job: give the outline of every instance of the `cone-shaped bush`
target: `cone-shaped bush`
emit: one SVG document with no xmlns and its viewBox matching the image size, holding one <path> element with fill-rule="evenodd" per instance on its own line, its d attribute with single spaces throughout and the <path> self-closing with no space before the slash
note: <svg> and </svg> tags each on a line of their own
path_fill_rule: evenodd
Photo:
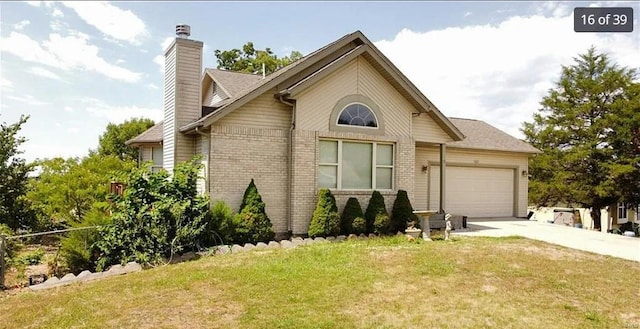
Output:
<svg viewBox="0 0 640 329">
<path fill-rule="evenodd" d="M 359 217 L 364 219 L 364 214 L 357 198 L 353 197 L 348 199 L 341 216 L 341 233 L 347 235 L 354 233 L 353 228 L 353 223 L 355 219 Z M 367 227 L 364 227 L 360 233 L 364 233 Z"/>
<path fill-rule="evenodd" d="M 248 243 L 267 242 L 275 236 L 272 226 L 272 224 L 265 211 L 265 205 L 261 198 L 253 179 L 252 179 L 244 194 L 239 213 L 234 216 L 233 221 L 234 232 L 233 235 L 233 242 L 238 243 Z"/>
<path fill-rule="evenodd" d="M 374 230 L 374 225 L 377 215 L 382 214 L 388 217 L 388 213 L 387 213 L 384 201 L 384 197 L 382 195 L 379 191 L 373 191 L 372 195 L 369 201 L 365 214 L 367 233 L 373 233 L 375 229 Z"/>
<path fill-rule="evenodd" d="M 407 226 L 407 222 L 413 221 L 416 223 L 420 222 L 417 217 L 413 212 L 413 209 L 407 194 L 406 190 L 398 190 L 396 198 L 393 205 L 391 217 L 390 229 L 391 233 L 399 232 L 404 232 Z"/>
<path fill-rule="evenodd" d="M 317 205 L 310 223 L 308 233 L 309 237 L 314 237 L 336 235 L 340 233 L 340 216 L 338 215 L 336 201 L 329 189 L 321 189 L 319 192 Z"/>
</svg>

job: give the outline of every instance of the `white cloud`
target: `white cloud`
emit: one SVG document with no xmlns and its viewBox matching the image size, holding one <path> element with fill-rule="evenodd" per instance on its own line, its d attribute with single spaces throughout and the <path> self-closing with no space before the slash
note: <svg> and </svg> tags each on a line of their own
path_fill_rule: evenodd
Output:
<svg viewBox="0 0 640 329">
<path fill-rule="evenodd" d="M 97 117 L 105 118 L 112 123 L 118 124 L 135 117 L 140 117 L 149 118 L 155 121 L 160 121 L 163 117 L 163 111 L 160 109 L 154 109 L 135 106 L 116 106 L 105 103 L 101 100 L 93 98 L 85 98 L 81 100 L 85 104 L 85 110 Z"/>
<path fill-rule="evenodd" d="M 64 81 L 60 76 L 46 69 L 39 67 L 33 67 L 28 70 L 29 73 L 43 77 L 56 80 L 63 81 Z"/>
<path fill-rule="evenodd" d="M 473 13 L 469 11 L 467 11 L 464 15 L 465 18 L 472 15 Z"/>
<path fill-rule="evenodd" d="M 14 89 L 13 88 L 13 83 L 9 80 L 5 79 L 4 77 L 0 77 L 0 90 L 5 91 Z"/>
<path fill-rule="evenodd" d="M 7 98 L 13 100 L 32 106 L 39 106 L 46 105 L 49 103 L 35 99 L 32 95 L 26 94 L 25 94 L 21 96 L 17 96 L 13 95 L 7 96 Z"/>
<path fill-rule="evenodd" d="M 142 41 L 148 34 L 145 24 L 142 20 L 129 10 L 123 10 L 106 2 L 90 1 L 85 2 L 75 1 L 63 1 L 63 5 L 74 10 L 79 17 L 83 19 L 86 23 L 93 26 L 106 35 L 115 39 L 129 42 L 135 45 L 140 45 Z"/>
<path fill-rule="evenodd" d="M 158 55 L 153 58 L 153 62 L 157 64 L 161 73 L 164 74 L 165 66 L 165 59 L 163 55 Z"/>
<path fill-rule="evenodd" d="M 54 8 L 52 14 L 53 17 L 60 18 L 64 17 L 64 16 L 63 12 L 59 9 L 58 8 Z"/>
<path fill-rule="evenodd" d="M 122 64 L 126 62 L 126 61 L 122 59 L 118 59 L 117 61 L 116 59 L 116 65 Z"/>
<path fill-rule="evenodd" d="M 174 41 L 175 37 L 167 37 L 162 41 L 161 45 L 161 49 L 163 53 L 164 55 L 164 53 L 171 44 Z"/>
<path fill-rule="evenodd" d="M 24 61 L 33 62 L 53 67 L 64 70 L 77 69 L 96 72 L 113 79 L 129 82 L 136 82 L 141 78 L 141 74 L 107 62 L 103 58 L 99 56 L 99 48 L 88 43 L 88 35 L 81 33 L 73 33 L 74 35 L 65 36 L 55 33 L 49 34 L 49 39 L 39 43 L 24 34 L 13 31 L 8 38 L 0 38 L 0 48 L 3 52 L 7 52 L 19 57 Z"/>
<path fill-rule="evenodd" d="M 640 67 L 640 60 L 637 55 L 640 48 L 636 34 L 582 34 L 573 32 L 573 16 L 569 14 L 563 17 L 546 17 L 542 16 L 522 17 L 517 16 L 509 18 L 496 25 L 471 26 L 424 32 L 416 32 L 406 29 L 397 34 L 394 40 L 376 42 L 376 46 L 404 73 L 446 116 L 481 119 L 517 137 L 522 137 L 519 129 L 524 121 L 532 121 L 532 115 L 539 107 L 539 103 L 559 77 L 562 65 L 571 65 L 574 57 L 585 52 L 591 45 L 610 54 L 611 59 L 624 66 Z M 552 15 L 558 8 L 548 5 Z"/>
<path fill-rule="evenodd" d="M 74 112 L 74 109 L 73 108 L 69 106 L 65 106 L 64 109 L 64 111 L 69 112 Z"/>
<path fill-rule="evenodd" d="M 15 30 L 19 31 L 24 29 L 24 28 L 30 24 L 30 21 L 28 20 L 23 20 L 13 25 L 14 29 Z"/>
<path fill-rule="evenodd" d="M 151 83 L 147 85 L 148 88 L 152 90 L 156 90 L 160 88 L 156 85 L 152 83 Z"/>
</svg>

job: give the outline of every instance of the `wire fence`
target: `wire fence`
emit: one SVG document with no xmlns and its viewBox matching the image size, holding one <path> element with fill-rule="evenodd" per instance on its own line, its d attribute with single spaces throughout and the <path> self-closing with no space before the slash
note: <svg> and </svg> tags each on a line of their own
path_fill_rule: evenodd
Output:
<svg viewBox="0 0 640 329">
<path fill-rule="evenodd" d="M 39 236 L 50 235 L 69 232 L 73 231 L 93 229 L 100 227 L 101 226 L 90 226 L 86 227 L 82 227 L 65 229 L 42 232 L 8 236 L 4 234 L 0 234 L 0 289 L 4 290 L 6 288 L 5 283 L 5 276 L 6 266 L 5 255 L 7 252 L 7 241 L 10 240 L 22 239 L 27 238 Z"/>
</svg>

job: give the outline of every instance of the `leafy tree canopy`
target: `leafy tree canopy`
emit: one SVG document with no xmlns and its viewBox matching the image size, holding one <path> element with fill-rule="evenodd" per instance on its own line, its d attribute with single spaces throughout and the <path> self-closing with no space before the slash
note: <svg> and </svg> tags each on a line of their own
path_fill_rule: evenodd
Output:
<svg viewBox="0 0 640 329">
<path fill-rule="evenodd" d="M 99 141 L 98 153 L 101 155 L 112 155 L 116 156 L 122 160 L 136 160 L 138 157 L 138 150 L 135 148 L 125 144 L 126 141 L 139 135 L 154 125 L 153 120 L 144 118 L 134 118 L 118 124 L 109 123 L 106 128 L 106 131 L 100 136 Z"/>
<path fill-rule="evenodd" d="M 522 130 L 528 142 L 544 152 L 531 159 L 529 170 L 531 175 L 529 200 L 538 205 L 551 205 L 559 203 L 575 204 L 592 209 L 596 229 L 600 226 L 600 209 L 617 201 L 624 201 L 634 204 L 640 203 L 640 90 L 636 69 L 621 67 L 611 62 L 608 55 L 591 48 L 584 54 L 578 56 L 570 66 L 563 66 L 560 79 L 543 99 L 538 113 L 534 114 L 533 122 L 525 122 Z"/>
<path fill-rule="evenodd" d="M 283 67 L 286 66 L 303 57 L 301 53 L 297 51 L 292 51 L 289 56 L 278 58 L 269 47 L 263 50 L 255 49 L 253 42 L 247 42 L 241 49 L 221 50 L 217 49 L 214 53 L 217 58 L 218 68 L 233 71 L 257 74 L 262 72 L 262 68 L 264 63 L 266 74 L 270 74 Z"/>
<path fill-rule="evenodd" d="M 93 153 L 83 159 L 75 158 L 64 159 L 60 158 L 45 159 L 34 163 L 40 167 L 41 172 L 38 178 L 30 182 L 27 197 L 40 218 L 40 223 L 43 229 L 81 222 L 96 202 L 105 202 L 110 190 L 110 183 L 136 167 L 135 161 L 123 161 L 114 155 L 101 155 Z"/>
<path fill-rule="evenodd" d="M 19 131 L 24 123 L 28 120 L 29 116 L 21 116 L 17 123 L 12 124 L 8 124 L 4 122 L 0 124 L 0 224 L 5 224 L 13 230 L 20 229 L 28 229 L 34 223 L 34 217 L 24 196 L 27 190 L 28 174 L 32 169 L 32 166 L 19 156 L 24 152 L 19 149 L 20 145 L 26 141 L 25 137 L 18 136 Z"/>
</svg>

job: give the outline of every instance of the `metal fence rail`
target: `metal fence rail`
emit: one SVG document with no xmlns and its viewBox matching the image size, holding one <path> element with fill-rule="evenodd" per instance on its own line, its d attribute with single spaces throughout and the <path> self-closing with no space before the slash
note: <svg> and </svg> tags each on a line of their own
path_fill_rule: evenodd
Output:
<svg viewBox="0 0 640 329">
<path fill-rule="evenodd" d="M 5 290 L 5 274 L 6 266 L 5 261 L 6 245 L 6 241 L 16 239 L 54 234 L 80 230 L 95 229 L 101 226 L 89 226 L 87 227 L 81 227 L 50 231 L 33 233 L 26 234 L 20 235 L 8 236 L 4 234 L 0 234 L 0 289 Z"/>
</svg>

